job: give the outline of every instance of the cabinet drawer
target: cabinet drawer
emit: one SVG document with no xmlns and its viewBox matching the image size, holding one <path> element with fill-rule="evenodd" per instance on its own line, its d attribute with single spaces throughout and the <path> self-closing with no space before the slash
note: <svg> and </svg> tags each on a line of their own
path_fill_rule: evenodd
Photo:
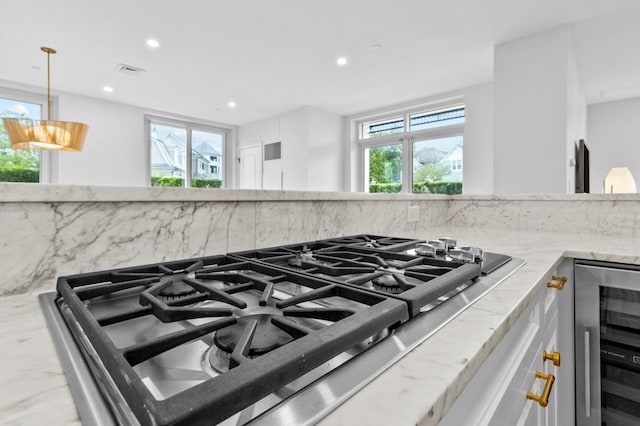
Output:
<svg viewBox="0 0 640 426">
<path fill-rule="evenodd" d="M 512 424 L 504 420 L 514 412 L 523 410 L 527 401 L 525 397 L 527 390 L 531 390 L 535 379 L 532 369 L 536 362 L 541 363 L 541 354 L 542 334 L 546 328 L 545 320 L 544 291 L 539 293 L 535 299 L 505 336 L 454 403 L 439 424 L 444 426 L 479 425 L 500 425 Z"/>
<path fill-rule="evenodd" d="M 518 419 L 525 417 L 529 417 L 529 411 L 537 409 L 538 404 L 533 401 L 525 399 L 528 391 L 538 394 L 542 393 L 544 382 L 535 377 L 535 372 L 540 371 L 541 363 L 541 355 L 543 348 L 542 343 L 540 342 L 529 349 L 528 355 L 523 361 L 516 372 L 513 377 L 512 383 L 510 383 L 489 423 L 491 425 L 514 425 L 518 424 Z"/>
</svg>

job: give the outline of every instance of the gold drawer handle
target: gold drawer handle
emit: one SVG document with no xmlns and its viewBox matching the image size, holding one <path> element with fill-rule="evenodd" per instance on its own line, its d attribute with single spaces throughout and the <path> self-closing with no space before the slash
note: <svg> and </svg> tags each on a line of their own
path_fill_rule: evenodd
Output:
<svg viewBox="0 0 640 426">
<path fill-rule="evenodd" d="M 546 351 L 543 351 L 543 362 L 550 360 L 552 361 L 554 366 L 560 366 L 561 364 L 561 357 L 560 353 L 555 351 L 551 353 L 547 353 Z"/>
<path fill-rule="evenodd" d="M 552 276 L 552 280 L 551 281 L 547 283 L 547 287 L 552 288 L 554 288 L 558 290 L 562 290 L 564 287 L 567 281 L 567 277 L 561 276 L 563 277 L 556 276 Z"/>
<path fill-rule="evenodd" d="M 549 396 L 556 377 L 551 374 L 544 374 L 536 370 L 535 377 L 541 379 L 546 380 L 546 383 L 542 393 L 540 396 L 536 395 L 531 392 L 527 392 L 526 398 L 538 402 L 541 407 L 547 407 Z"/>
</svg>

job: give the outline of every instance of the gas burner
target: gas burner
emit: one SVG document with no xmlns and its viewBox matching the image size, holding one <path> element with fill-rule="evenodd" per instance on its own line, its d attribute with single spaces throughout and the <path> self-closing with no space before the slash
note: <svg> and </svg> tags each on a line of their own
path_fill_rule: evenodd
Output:
<svg viewBox="0 0 640 426">
<path fill-rule="evenodd" d="M 215 377 L 221 373 L 225 373 L 231 370 L 231 358 L 230 354 L 220 349 L 213 343 L 206 352 L 201 360 L 201 365 L 204 371 L 208 373 L 211 377 Z"/>
<path fill-rule="evenodd" d="M 403 289 L 393 276 L 388 274 L 384 274 L 379 277 L 372 280 L 373 286 L 376 290 L 383 291 L 387 293 L 395 294 L 402 293 Z"/>
<path fill-rule="evenodd" d="M 232 353 L 248 328 L 252 326 L 253 321 L 256 321 L 256 327 L 252 337 L 250 337 L 249 350 L 245 356 L 249 358 L 253 358 L 266 353 L 286 344 L 293 340 L 292 336 L 276 326 L 272 324 L 271 319 L 274 315 L 266 314 L 257 314 L 239 317 L 236 323 L 220 330 L 215 333 L 214 342 L 217 347 L 227 353 Z"/>
<path fill-rule="evenodd" d="M 175 281 L 170 284 L 162 289 L 158 294 L 162 298 L 169 301 L 183 298 L 197 293 L 197 290 L 190 285 L 182 281 Z"/>
<path fill-rule="evenodd" d="M 398 273 L 393 273 L 391 274 L 384 274 L 371 280 L 374 289 L 387 293 L 392 294 L 399 294 L 404 292 L 416 286 L 410 283 L 405 275 Z"/>
</svg>

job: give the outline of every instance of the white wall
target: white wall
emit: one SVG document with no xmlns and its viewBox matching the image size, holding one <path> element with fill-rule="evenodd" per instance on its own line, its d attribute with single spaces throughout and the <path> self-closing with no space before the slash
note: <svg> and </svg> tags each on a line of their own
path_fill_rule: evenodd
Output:
<svg viewBox="0 0 640 426">
<path fill-rule="evenodd" d="M 341 191 L 343 187 L 342 165 L 343 161 L 342 149 L 343 125 L 343 118 L 316 108 L 305 106 L 274 117 L 240 126 L 238 147 L 281 141 L 282 145 L 282 160 L 263 161 L 263 189 L 280 189 L 280 179 L 282 179 L 282 190 L 296 190 Z"/>
<path fill-rule="evenodd" d="M 493 171 L 494 164 L 493 159 L 493 83 L 468 88 L 464 92 L 465 114 L 464 148 L 463 155 L 463 194 L 490 194 L 494 192 Z"/>
<path fill-rule="evenodd" d="M 575 159 L 577 143 L 587 135 L 587 109 L 586 98 L 579 82 L 580 78 L 575 56 L 571 48 L 569 57 L 568 68 L 569 73 L 567 107 L 567 130 L 566 157 L 568 160 L 566 171 L 567 193 L 575 193 Z"/>
<path fill-rule="evenodd" d="M 307 171 L 308 179 L 308 190 L 315 191 L 341 191 L 343 187 L 343 166 L 344 162 L 343 137 L 344 118 L 315 108 L 308 109 L 309 117 L 309 134 L 307 156 L 308 154 L 308 167 Z"/>
<path fill-rule="evenodd" d="M 68 94 L 59 97 L 59 117 L 64 120 L 84 122 L 90 126 L 82 152 L 76 153 L 64 152 L 58 153 L 58 183 L 65 184 L 131 186 L 144 186 L 148 184 L 146 176 L 146 165 L 147 159 L 144 126 L 144 111 L 137 107 Z"/>
<path fill-rule="evenodd" d="M 308 142 L 310 130 L 310 126 L 308 114 L 308 107 L 303 107 L 284 114 L 280 117 L 280 134 L 282 142 L 282 155 L 283 189 L 288 190 L 307 190 L 308 179 L 307 172 L 308 164 L 309 160 L 308 155 Z"/>
<path fill-rule="evenodd" d="M 593 104 L 588 107 L 588 136 L 585 141 L 590 151 L 590 188 L 592 193 L 602 193 L 604 179 L 610 168 L 620 166 L 628 167 L 640 188 L 640 98 L 634 98 L 606 103 Z"/>
<path fill-rule="evenodd" d="M 569 71 L 569 63 L 572 57 L 571 51 L 570 30 L 564 27 L 496 46 L 494 53 L 494 192 L 499 193 L 566 193 L 570 184 L 567 180 L 569 163 L 568 152 L 568 133 L 569 87 L 577 76 Z M 572 129 L 572 138 L 576 137 L 576 130 Z"/>
</svg>

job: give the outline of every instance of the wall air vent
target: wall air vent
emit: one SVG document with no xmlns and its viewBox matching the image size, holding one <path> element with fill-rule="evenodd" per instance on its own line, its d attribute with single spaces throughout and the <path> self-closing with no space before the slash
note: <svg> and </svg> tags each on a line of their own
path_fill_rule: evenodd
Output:
<svg viewBox="0 0 640 426">
<path fill-rule="evenodd" d="M 146 71 L 145 69 L 138 67 L 121 63 L 116 64 L 116 70 L 124 74 L 137 76 Z"/>
<path fill-rule="evenodd" d="M 264 161 L 281 159 L 281 142 L 274 142 L 276 143 L 272 143 L 266 144 L 264 146 Z"/>
</svg>

